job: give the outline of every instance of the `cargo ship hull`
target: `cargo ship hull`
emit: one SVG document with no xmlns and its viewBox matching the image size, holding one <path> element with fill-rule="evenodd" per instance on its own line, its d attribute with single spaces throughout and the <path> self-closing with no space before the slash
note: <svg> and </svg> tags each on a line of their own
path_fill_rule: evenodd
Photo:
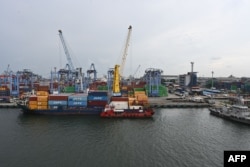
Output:
<svg viewBox="0 0 250 167">
<path fill-rule="evenodd" d="M 95 107 L 75 108 L 64 108 L 60 107 L 56 109 L 30 109 L 26 106 L 21 104 L 18 104 L 18 105 L 21 109 L 24 114 L 42 115 L 100 115 L 100 114 L 103 110 L 103 108 L 99 107 L 95 108 Z"/>
</svg>

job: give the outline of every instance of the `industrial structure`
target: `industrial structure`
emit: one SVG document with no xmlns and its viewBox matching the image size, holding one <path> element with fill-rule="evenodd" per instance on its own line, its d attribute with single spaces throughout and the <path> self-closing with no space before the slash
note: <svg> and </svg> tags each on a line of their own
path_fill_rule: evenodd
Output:
<svg viewBox="0 0 250 167">
<path fill-rule="evenodd" d="M 90 67 L 87 71 L 87 75 L 86 82 L 87 87 L 92 83 L 96 81 L 97 79 L 97 69 L 96 71 L 95 66 L 93 62 Z"/>
<path fill-rule="evenodd" d="M 186 74 L 179 75 L 179 86 L 183 88 L 191 88 L 195 86 L 197 86 L 197 72 L 194 72 L 193 70 L 194 62 L 191 62 L 191 72 L 189 72 Z"/>
<path fill-rule="evenodd" d="M 84 74 L 82 72 L 82 68 L 75 68 L 72 61 L 69 51 L 62 33 L 62 30 L 58 30 L 59 34 L 64 50 L 68 62 L 66 65 L 64 69 L 60 69 L 58 72 L 59 74 L 59 83 L 60 81 L 59 87 L 59 91 L 62 90 L 68 92 L 73 92 L 71 91 L 79 92 L 83 92 L 84 87 L 83 82 L 83 78 Z"/>
<path fill-rule="evenodd" d="M 4 73 L 0 75 L 0 101 L 10 101 L 11 98 L 17 98 L 24 94 L 33 90 L 38 89 L 38 83 L 41 79 L 42 77 L 38 75 L 33 73 L 31 70 L 25 69 L 22 71 L 13 72 L 10 68 L 10 65 L 8 65 L 7 69 Z"/>
<path fill-rule="evenodd" d="M 159 88 L 161 84 L 161 75 L 163 71 L 160 69 L 159 69 L 150 68 L 145 70 L 145 74 L 144 77 L 143 77 L 146 82 L 147 86 L 147 90 L 148 96 L 159 96 Z"/>
</svg>

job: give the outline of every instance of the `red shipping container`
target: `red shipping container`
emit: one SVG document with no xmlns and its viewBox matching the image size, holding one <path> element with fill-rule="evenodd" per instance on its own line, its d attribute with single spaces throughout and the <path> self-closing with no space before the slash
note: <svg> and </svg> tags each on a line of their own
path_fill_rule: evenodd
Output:
<svg viewBox="0 0 250 167">
<path fill-rule="evenodd" d="M 111 97 L 111 101 L 128 101 L 128 97 Z"/>
<path fill-rule="evenodd" d="M 29 101 L 37 101 L 37 96 L 30 96 L 29 99 Z"/>
<path fill-rule="evenodd" d="M 49 100 L 62 101 L 67 101 L 68 99 L 68 95 L 49 95 Z"/>
<path fill-rule="evenodd" d="M 49 91 L 49 86 L 45 86 L 39 85 L 38 90 L 41 91 Z"/>
<path fill-rule="evenodd" d="M 105 107 L 107 105 L 107 101 L 88 101 L 87 103 L 88 107 Z"/>
</svg>

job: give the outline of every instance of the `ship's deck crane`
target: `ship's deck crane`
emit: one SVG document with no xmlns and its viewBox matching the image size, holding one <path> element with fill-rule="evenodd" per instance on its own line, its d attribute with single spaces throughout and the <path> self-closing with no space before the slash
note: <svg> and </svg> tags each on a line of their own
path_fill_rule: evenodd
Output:
<svg viewBox="0 0 250 167">
<path fill-rule="evenodd" d="M 126 41 L 124 50 L 122 58 L 122 61 L 120 67 L 120 75 L 123 76 L 123 72 L 126 60 L 128 48 L 131 34 L 132 32 L 132 26 L 130 25 L 128 29 L 128 33 Z"/>
<path fill-rule="evenodd" d="M 130 38 L 132 30 L 132 26 L 130 25 L 128 29 L 128 33 L 125 45 L 124 51 L 123 53 L 121 65 L 115 65 L 113 76 L 113 85 L 112 89 L 113 93 L 113 96 L 121 96 L 120 85 L 120 81 L 121 77 L 123 74 L 123 72 L 126 60 L 128 47 L 129 45 Z"/>
<path fill-rule="evenodd" d="M 65 42 L 62 32 L 62 30 L 58 30 L 61 41 L 64 49 L 65 54 L 67 58 L 69 69 L 71 71 L 75 71 L 75 69 L 70 56 L 69 51 Z"/>
</svg>

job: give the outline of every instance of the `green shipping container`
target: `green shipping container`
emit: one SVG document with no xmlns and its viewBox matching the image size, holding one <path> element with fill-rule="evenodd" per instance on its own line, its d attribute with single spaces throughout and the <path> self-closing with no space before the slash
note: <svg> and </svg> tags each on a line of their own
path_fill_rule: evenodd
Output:
<svg viewBox="0 0 250 167">
<path fill-rule="evenodd" d="M 133 90 L 136 92 L 137 91 L 145 91 L 145 88 L 134 88 Z"/>
<path fill-rule="evenodd" d="M 66 93 L 74 93 L 75 91 L 75 87 L 73 86 L 66 86 L 68 87 L 64 87 L 63 92 Z"/>
<path fill-rule="evenodd" d="M 163 97 L 168 96 L 168 92 L 167 87 L 163 86 L 164 85 L 159 85 L 158 92 L 158 96 Z M 146 93 L 149 94 L 149 88 L 150 87 L 146 86 Z M 152 91 L 157 90 L 157 86 L 153 86 L 152 89 Z"/>
<path fill-rule="evenodd" d="M 103 86 L 99 85 L 98 87 L 97 85 L 97 90 L 108 90 L 108 86 Z"/>
<path fill-rule="evenodd" d="M 237 86 L 235 85 L 231 85 L 231 90 L 232 90 L 236 91 L 237 90 Z"/>
</svg>

